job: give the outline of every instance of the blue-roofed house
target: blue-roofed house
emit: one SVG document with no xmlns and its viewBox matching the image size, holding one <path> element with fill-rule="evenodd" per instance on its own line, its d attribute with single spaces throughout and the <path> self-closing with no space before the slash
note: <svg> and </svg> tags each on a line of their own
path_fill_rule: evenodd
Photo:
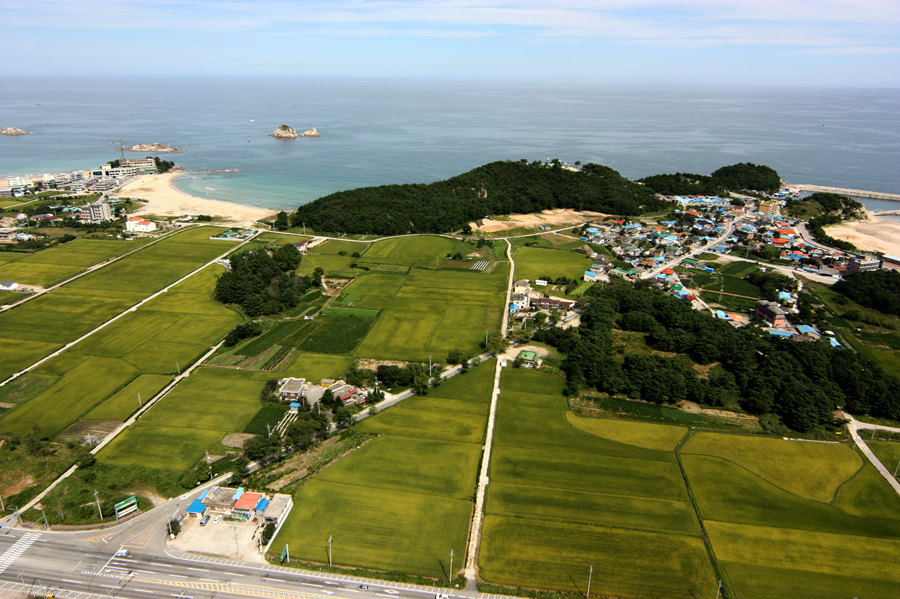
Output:
<svg viewBox="0 0 900 599">
<path fill-rule="evenodd" d="M 599 274 L 589 270 L 584 272 L 583 280 L 586 282 L 596 282 L 599 278 Z"/>
<path fill-rule="evenodd" d="M 200 497 L 193 501 L 187 509 L 186 512 L 189 517 L 199 517 L 203 515 L 207 507 L 202 502 L 206 497 L 209 491 L 207 488 L 200 496 Z"/>
<path fill-rule="evenodd" d="M 814 327 L 809 325 L 799 325 L 795 328 L 797 328 L 798 332 L 802 334 L 813 335 L 817 337 L 821 337 L 821 333 Z"/>
<path fill-rule="evenodd" d="M 787 331 L 776 329 L 770 328 L 765 330 L 770 334 L 775 335 L 780 337 L 789 338 L 793 337 L 793 333 Z"/>
</svg>

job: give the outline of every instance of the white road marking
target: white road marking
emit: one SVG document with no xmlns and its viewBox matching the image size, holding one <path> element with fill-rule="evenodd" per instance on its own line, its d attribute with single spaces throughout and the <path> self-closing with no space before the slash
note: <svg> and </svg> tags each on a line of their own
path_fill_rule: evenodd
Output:
<svg viewBox="0 0 900 599">
<path fill-rule="evenodd" d="M 83 582 L 65 579 L 62 579 L 62 581 L 67 583 L 74 584 L 84 584 Z"/>
<path fill-rule="evenodd" d="M 188 578 L 187 576 L 175 574 L 169 574 L 170 577 L 187 578 Z"/>
<path fill-rule="evenodd" d="M 168 567 L 172 568 L 174 566 L 170 565 L 162 564 L 151 562 L 150 566 L 151 565 L 162 567 Z"/>
<path fill-rule="evenodd" d="M 204 572 L 208 572 L 210 570 L 204 569 L 191 567 L 187 567 L 188 570 L 192 570 Z"/>
<path fill-rule="evenodd" d="M 154 594 L 154 591 L 150 590 L 138 589 L 131 589 L 137 592 L 147 593 L 152 594 Z"/>
<path fill-rule="evenodd" d="M 323 588 L 323 585 L 314 584 L 310 583 L 299 583 L 303 586 L 315 587 L 322 588 Z"/>
</svg>

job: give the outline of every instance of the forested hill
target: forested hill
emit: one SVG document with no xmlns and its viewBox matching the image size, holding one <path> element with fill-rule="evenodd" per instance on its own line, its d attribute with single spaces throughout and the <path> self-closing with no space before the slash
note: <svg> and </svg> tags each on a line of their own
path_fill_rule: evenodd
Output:
<svg viewBox="0 0 900 599">
<path fill-rule="evenodd" d="M 651 176 L 638 180 L 656 192 L 665 195 L 715 195 L 730 191 L 739 191 L 748 190 L 774 193 L 780 188 L 781 181 L 777 172 L 770 167 L 751 163 L 741 163 L 719 168 L 709 176 L 687 173 L 664 174 Z"/>
<path fill-rule="evenodd" d="M 626 216 L 665 209 L 669 205 L 656 198 L 652 191 L 626 179 L 613 169 L 601 165 L 587 164 L 578 172 L 564 169 L 558 164 L 529 163 L 525 160 L 517 162 L 494 162 L 447 180 L 428 184 L 391 185 L 362 188 L 330 194 L 300 207 L 292 217 L 292 225 L 311 227 L 318 231 L 391 235 L 410 233 L 441 233 L 458 229 L 467 223 L 492 215 L 536 212 L 544 209 L 563 208 L 593 211 Z"/>
</svg>

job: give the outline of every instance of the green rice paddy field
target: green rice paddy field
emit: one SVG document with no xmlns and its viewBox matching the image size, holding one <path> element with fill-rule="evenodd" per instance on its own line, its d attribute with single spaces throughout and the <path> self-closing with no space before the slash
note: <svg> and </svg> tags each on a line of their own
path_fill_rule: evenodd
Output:
<svg viewBox="0 0 900 599">
<path fill-rule="evenodd" d="M 526 247 L 520 247 L 514 256 L 516 266 L 515 275 L 516 280 L 527 279 L 533 281 L 548 276 L 554 279 L 561 276 L 577 279 L 582 279 L 585 271 L 591 266 L 592 261 L 584 254 L 563 250 Z"/>
<path fill-rule="evenodd" d="M 261 408 L 259 399 L 264 381 L 241 380 L 219 375 L 220 369 L 208 368 L 205 376 L 191 376 L 183 381 L 98 454 L 98 460 L 119 465 L 133 465 L 178 471 L 192 467 L 210 449 L 220 442 L 226 434 L 243 430 Z"/>
<path fill-rule="evenodd" d="M 425 396 L 413 397 L 355 426 L 359 430 L 380 435 L 343 460 L 325 470 L 295 493 L 296 506 L 276 540 L 277 545 L 289 544 L 292 556 L 304 561 L 327 563 L 327 538 L 333 535 L 333 562 L 337 564 L 445 578 L 449 575 L 449 550 L 455 551 L 454 572 L 462 568 L 477 471 L 495 364 L 491 360 L 445 382 Z M 453 423 L 449 415 L 461 417 Z"/>
<path fill-rule="evenodd" d="M 702 518 L 729 595 L 742 598 L 893 597 L 900 581 L 896 563 L 900 555 L 900 500 L 869 463 L 846 444 L 813 443 L 722 433 L 689 433 L 685 427 L 584 418 L 567 411 L 561 392 L 563 379 L 531 371 L 509 369 L 503 375 L 480 561 L 482 578 L 496 584 L 585 593 L 587 569 L 594 565 L 593 593 L 627 597 L 715 596 L 717 575 L 701 535 L 697 511 Z M 683 473 L 673 450 L 680 441 Z"/>
<path fill-rule="evenodd" d="M 35 369 L 34 373 L 60 377 L 54 385 L 0 417 L 0 431 L 18 435 L 25 434 L 36 424 L 44 436 L 54 437 L 78 419 L 124 419 L 138 408 L 137 393 L 145 401 L 151 399 L 179 370 L 187 367 L 242 320 L 242 316 L 212 300 L 212 292 L 221 267 L 213 264 L 160 297 L 176 301 L 149 303 L 134 312 L 128 312 L 63 353 Z M 0 336 L 15 340 L 0 346 L 16 348 L 4 366 L 24 367 L 60 347 L 59 341 L 68 341 L 91 330 L 143 298 L 145 294 L 132 291 L 99 291 L 90 287 L 81 288 L 73 285 L 56 290 L 23 306 L 4 313 Z M 158 262 L 158 271 L 167 271 L 169 279 L 156 278 L 154 285 L 170 284 L 178 274 L 166 270 L 169 264 L 179 264 L 178 272 L 197 268 L 198 252 L 186 253 L 183 247 L 172 247 L 167 239 L 155 246 L 189 261 Z M 173 238 L 192 233 L 180 245 L 196 246 L 212 256 L 222 253 L 222 247 L 198 237 L 196 231 L 188 231 Z M 110 277 L 106 268 L 77 280 L 89 283 L 96 277 Z M 141 262 L 130 256 L 119 262 L 139 266 Z"/>
<path fill-rule="evenodd" d="M 34 300 L 0 314 L 0 347 L 7 347 L 0 350 L 0 375 L 16 372 L 65 344 L 76 339 L 155 292 L 177 280 L 223 252 L 230 244 L 208 240 L 209 228 L 201 228 L 185 231 L 161 241 Z M 104 241 L 80 240 L 37 254 L 34 259 L 75 262 L 85 265 L 134 247 Z M 160 311 L 180 311 L 181 306 L 191 306 L 190 296 L 181 295 Z M 208 294 L 200 300 L 207 303 L 211 301 Z M 12 351 L 10 344 L 26 350 Z M 27 265 L 29 258 L 14 263 Z M 34 265 L 46 266 L 49 262 Z"/>
<path fill-rule="evenodd" d="M 628 434 L 589 421 L 575 426 L 567 418 L 567 405 L 561 393 L 565 379 L 529 370 L 510 369 L 503 372 L 498 410 L 479 569 L 484 580 L 497 584 L 585 593 L 588 569 L 594 565 L 593 594 L 629 597 L 675 597 L 715 593 L 716 579 L 672 448 L 688 430 L 682 427 L 628 422 Z M 637 445 L 622 441 L 634 436 Z"/>
<path fill-rule="evenodd" d="M 85 239 L 78 239 L 7 263 L 0 256 L 0 280 L 10 279 L 22 284 L 49 287 L 74 275 L 93 265 L 138 248 L 151 240 L 145 239 L 130 241 L 120 241 Z"/>
<path fill-rule="evenodd" d="M 366 273 L 345 289 L 345 293 L 363 296 L 354 304 L 356 308 L 378 310 L 382 311 L 375 325 L 353 354 L 359 357 L 405 360 L 426 360 L 429 355 L 442 356 L 457 348 L 470 357 L 478 353 L 486 331 L 494 332 L 499 329 L 508 274 L 508 265 L 502 263 L 490 274 L 469 271 L 447 270 L 414 270 L 408 275 L 401 273 Z"/>
<path fill-rule="evenodd" d="M 895 568 L 900 552 L 900 499 L 871 466 L 846 444 L 809 443 L 711 433 L 697 433 L 684 445 L 682 461 L 728 588 L 735 596 L 757 598 L 806 597 L 891 597 L 900 586 L 900 572 Z"/>
</svg>

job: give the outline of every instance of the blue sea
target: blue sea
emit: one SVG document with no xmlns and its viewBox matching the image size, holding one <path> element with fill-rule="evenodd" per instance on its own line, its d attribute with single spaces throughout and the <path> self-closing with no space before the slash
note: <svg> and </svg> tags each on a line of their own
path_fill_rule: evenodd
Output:
<svg viewBox="0 0 900 599">
<path fill-rule="evenodd" d="M 16 137 L 0 136 L 0 175 L 29 174 L 94 167 L 118 157 L 117 142 L 122 138 L 126 145 L 155 142 L 184 147 L 182 154 L 160 155 L 194 171 L 237 169 L 233 174 L 205 174 L 175 183 L 181 190 L 194 195 L 261 207 L 291 209 L 334 191 L 391 183 L 423 183 L 447 178 L 494 160 L 542 159 L 604 163 L 630 178 L 677 171 L 708 174 L 722 165 L 745 162 L 770 165 L 791 182 L 900 193 L 900 94 L 899 90 L 748 88 L 694 88 L 496 83 L 428 80 L 261 78 L 61 78 L 56 76 L 38 79 L 6 78 L 0 81 L 0 127 L 15 126 L 36 134 Z M 268 137 L 282 122 L 300 131 L 317 127 L 322 137 L 284 140 Z"/>
</svg>

